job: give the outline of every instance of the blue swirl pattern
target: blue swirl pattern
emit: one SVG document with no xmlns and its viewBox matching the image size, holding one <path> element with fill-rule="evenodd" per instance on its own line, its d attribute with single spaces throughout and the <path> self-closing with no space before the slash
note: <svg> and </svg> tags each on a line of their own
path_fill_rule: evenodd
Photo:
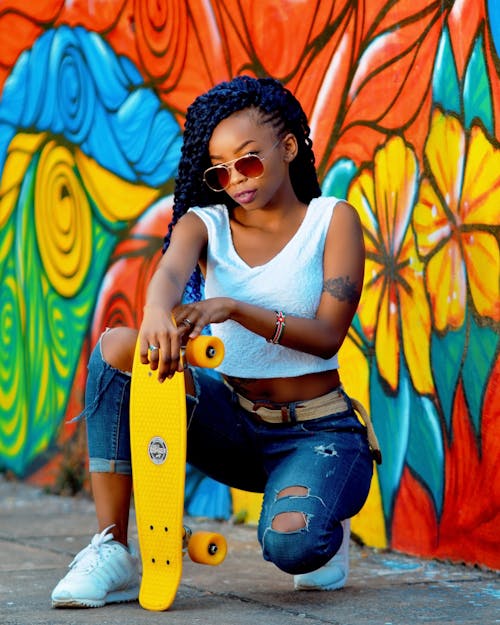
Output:
<svg viewBox="0 0 500 625">
<path fill-rule="evenodd" d="M 0 171 L 3 171 L 8 145 L 19 130 L 47 131 L 75 145 L 105 168 L 128 181 L 141 182 L 153 187 L 160 187 L 175 175 L 180 152 L 181 134 L 179 126 L 172 114 L 164 108 L 153 90 L 144 86 L 142 77 L 132 62 L 125 57 L 116 55 L 112 48 L 97 34 L 80 27 L 72 28 L 62 26 L 44 33 L 29 50 L 22 53 L 4 86 L 0 107 Z"/>
</svg>

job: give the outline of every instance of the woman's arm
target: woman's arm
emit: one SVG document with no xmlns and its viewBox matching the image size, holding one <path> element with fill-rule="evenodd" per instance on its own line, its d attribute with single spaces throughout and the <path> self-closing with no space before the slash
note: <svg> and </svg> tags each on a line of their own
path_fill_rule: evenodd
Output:
<svg viewBox="0 0 500 625">
<path fill-rule="evenodd" d="M 359 218 L 354 208 L 346 202 L 341 202 L 336 205 L 326 239 L 323 264 L 324 274 L 323 289 L 315 320 L 290 316 L 286 316 L 286 327 L 280 341 L 282 345 L 327 359 L 336 354 L 345 338 L 358 304 L 363 284 L 365 253 L 362 230 Z M 176 308 L 175 315 L 178 322 L 186 317 L 196 323 L 189 336 L 193 338 L 199 334 L 205 325 L 230 319 L 239 323 L 249 330 L 267 338 L 272 338 L 276 327 L 276 315 L 274 311 L 265 309 L 230 298 L 213 298 L 200 303 L 190 304 Z"/>
<path fill-rule="evenodd" d="M 144 309 L 144 315 L 139 334 L 141 358 L 142 363 L 150 363 L 152 369 L 157 370 L 160 381 L 170 376 L 180 367 L 179 360 L 181 337 L 187 328 L 177 328 L 172 320 L 172 310 L 180 302 L 186 283 L 194 270 L 207 243 L 207 231 L 202 221 L 195 214 L 188 213 L 181 218 L 173 229 L 169 247 L 161 259 L 148 287 Z M 161 350 L 149 353 L 148 349 L 149 345 L 157 345 Z"/>
</svg>

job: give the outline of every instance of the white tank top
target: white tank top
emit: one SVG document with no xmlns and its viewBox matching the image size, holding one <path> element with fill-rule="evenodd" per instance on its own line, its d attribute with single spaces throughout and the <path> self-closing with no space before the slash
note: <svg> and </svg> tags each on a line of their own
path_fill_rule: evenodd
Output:
<svg viewBox="0 0 500 625">
<path fill-rule="evenodd" d="M 282 311 L 288 315 L 309 318 L 315 318 L 323 287 L 323 254 L 326 237 L 335 206 L 339 200 L 332 197 L 320 197 L 312 200 L 298 230 L 281 251 L 265 264 L 251 267 L 238 255 L 233 245 L 227 207 L 222 204 L 189 209 L 204 221 L 208 233 L 207 268 L 205 283 L 205 297 L 229 297 L 267 309 Z M 221 338 L 225 345 L 225 357 L 218 371 L 229 376 L 245 378 L 260 378 L 291 377 L 339 368 L 337 356 L 326 359 L 278 345 L 268 343 L 265 338 L 250 331 L 234 321 L 228 320 L 222 323 L 211 324 L 212 334 Z"/>
</svg>

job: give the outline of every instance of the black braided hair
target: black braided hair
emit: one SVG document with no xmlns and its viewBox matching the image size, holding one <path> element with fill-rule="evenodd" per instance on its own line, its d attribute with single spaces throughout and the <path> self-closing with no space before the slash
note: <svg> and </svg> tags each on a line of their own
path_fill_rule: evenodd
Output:
<svg viewBox="0 0 500 625">
<path fill-rule="evenodd" d="M 289 169 L 292 186 L 299 200 L 307 204 L 321 193 L 315 166 L 315 161 L 307 118 L 300 104 L 293 94 L 277 80 L 272 78 L 255 78 L 243 75 L 218 84 L 200 96 L 188 107 L 184 131 L 182 147 L 175 187 L 172 219 L 164 240 L 163 251 L 167 250 L 173 228 L 179 219 L 191 207 L 224 203 L 231 209 L 235 204 L 228 195 L 214 192 L 203 183 L 203 173 L 211 164 L 209 156 L 208 144 L 214 130 L 220 122 L 234 113 L 249 108 L 256 108 L 260 113 L 260 122 L 272 125 L 279 137 L 291 132 L 295 135 L 298 145 L 298 152 Z M 196 300 L 201 298 L 202 275 L 197 269 L 187 285 L 187 298 Z"/>
</svg>

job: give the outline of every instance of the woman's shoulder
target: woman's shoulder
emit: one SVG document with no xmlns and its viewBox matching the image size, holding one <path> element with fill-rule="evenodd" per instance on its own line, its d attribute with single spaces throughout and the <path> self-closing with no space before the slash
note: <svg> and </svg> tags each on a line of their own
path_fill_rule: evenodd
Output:
<svg viewBox="0 0 500 625">
<path fill-rule="evenodd" d="M 326 225 L 330 223 L 335 212 L 340 203 L 344 203 L 344 200 L 338 198 L 333 196 L 326 196 L 322 195 L 312 199 L 308 206 L 307 212 L 310 223 L 323 223 Z"/>
<path fill-rule="evenodd" d="M 194 213 L 200 215 L 223 216 L 224 217 L 228 215 L 228 210 L 226 204 L 212 204 L 214 205 L 200 206 L 196 206 L 189 208 L 188 212 Z"/>
<path fill-rule="evenodd" d="M 335 215 L 340 215 L 357 217 L 357 212 L 354 206 L 351 205 L 347 200 L 333 196 L 322 196 L 324 195 L 311 199 L 308 210 L 318 215 L 324 215 L 326 219 L 331 219 Z"/>
<path fill-rule="evenodd" d="M 344 199 L 331 196 L 322 195 L 312 199 L 309 204 L 309 208 L 313 211 L 318 211 L 328 209 L 332 212 L 339 203 L 347 203 Z"/>
<path fill-rule="evenodd" d="M 228 210 L 225 204 L 213 204 L 215 205 L 201 206 L 196 206 L 189 209 L 186 214 L 185 217 L 196 219 L 203 222 L 209 233 L 223 232 L 227 229 L 227 225 L 229 220 Z"/>
<path fill-rule="evenodd" d="M 308 211 L 309 226 L 311 229 L 321 231 L 330 238 L 338 236 L 343 236 L 349 232 L 359 232 L 361 228 L 360 218 L 355 207 L 344 199 L 331 196 L 321 196 L 312 200 L 309 206 Z"/>
</svg>

